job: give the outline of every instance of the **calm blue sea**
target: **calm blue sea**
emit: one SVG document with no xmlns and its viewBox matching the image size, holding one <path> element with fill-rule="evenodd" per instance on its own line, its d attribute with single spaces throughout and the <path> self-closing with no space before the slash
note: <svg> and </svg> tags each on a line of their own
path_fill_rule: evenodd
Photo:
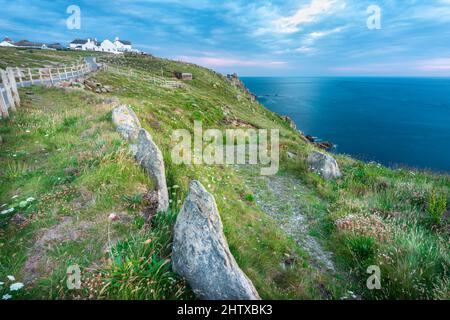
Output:
<svg viewBox="0 0 450 320">
<path fill-rule="evenodd" d="M 296 123 L 299 129 L 305 133 L 337 144 L 337 153 L 345 153 L 366 161 L 374 160 L 390 167 L 406 166 L 450 173 L 450 79 L 436 78 L 370 78 L 360 77 L 356 78 L 308 77 L 247 77 L 242 79 L 250 90 L 257 95 L 260 102 L 272 111 L 291 117 Z"/>
</svg>

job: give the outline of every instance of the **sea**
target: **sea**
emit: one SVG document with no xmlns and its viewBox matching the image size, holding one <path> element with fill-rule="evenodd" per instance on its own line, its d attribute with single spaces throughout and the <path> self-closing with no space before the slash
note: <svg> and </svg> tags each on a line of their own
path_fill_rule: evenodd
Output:
<svg viewBox="0 0 450 320">
<path fill-rule="evenodd" d="M 242 77 L 243 82 L 262 104 L 272 111 L 289 116 L 296 124 L 299 130 L 320 140 L 329 141 L 336 145 L 334 152 L 347 154 L 364 161 L 374 161 L 393 168 L 404 167 L 429 170 L 437 172 L 450 173 L 450 78 L 341 77 Z"/>
</svg>

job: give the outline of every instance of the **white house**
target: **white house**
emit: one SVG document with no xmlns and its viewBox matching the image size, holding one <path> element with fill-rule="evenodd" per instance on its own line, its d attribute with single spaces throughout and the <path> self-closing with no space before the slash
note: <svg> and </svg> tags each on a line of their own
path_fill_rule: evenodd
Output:
<svg viewBox="0 0 450 320">
<path fill-rule="evenodd" d="M 107 52 L 115 54 L 120 54 L 126 52 L 138 52 L 138 50 L 133 49 L 130 41 L 122 40 L 115 38 L 114 42 L 109 41 L 111 40 L 106 39 L 100 43 L 95 39 L 86 39 L 88 40 L 81 39 L 77 39 L 73 41 L 69 44 L 69 48 L 73 50 L 99 51 L 103 52 Z"/>
<path fill-rule="evenodd" d="M 106 39 L 100 44 L 101 51 L 106 52 L 117 54 L 120 52 L 117 49 L 117 48 L 114 43 L 107 39 Z"/>
<path fill-rule="evenodd" d="M 14 47 L 13 42 L 12 40 L 7 37 L 1 42 L 0 43 L 0 47 Z"/>
<path fill-rule="evenodd" d="M 117 51 L 122 52 L 132 52 L 133 50 L 131 42 L 126 40 L 121 40 L 117 37 L 116 36 L 114 43 L 115 46 Z"/>
<path fill-rule="evenodd" d="M 76 39 L 69 44 L 69 48 L 74 50 L 93 51 L 98 51 L 99 43 L 96 39 L 86 39 L 88 40 L 80 39 Z"/>
</svg>

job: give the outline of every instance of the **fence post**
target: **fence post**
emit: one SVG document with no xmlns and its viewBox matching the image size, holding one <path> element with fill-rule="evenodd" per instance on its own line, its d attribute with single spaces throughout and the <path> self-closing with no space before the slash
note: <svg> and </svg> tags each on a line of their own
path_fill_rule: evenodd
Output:
<svg viewBox="0 0 450 320">
<path fill-rule="evenodd" d="M 20 98 L 18 90 L 17 84 L 14 73 L 13 69 L 7 69 L 7 74 L 9 77 L 9 81 L 11 86 L 11 90 L 13 94 L 13 97 L 18 108 L 20 105 Z"/>
<path fill-rule="evenodd" d="M 10 107 L 14 112 L 16 110 L 15 106 L 15 102 L 11 89 L 11 85 L 9 82 L 9 80 L 6 71 L 2 70 L 0 72 L 5 91 L 6 91 L 7 99 L 9 101 Z"/>
<path fill-rule="evenodd" d="M 19 69 L 18 67 L 16 68 L 18 75 L 20 85 L 21 83 L 22 85 L 22 76 L 21 69 Z"/>
<path fill-rule="evenodd" d="M 7 90 L 5 89 L 3 89 L 0 85 L 0 111 L 3 119 L 4 118 L 8 118 L 9 116 L 8 107 L 7 103 L 4 98 L 3 94 L 3 90 Z"/>
<path fill-rule="evenodd" d="M 31 69 L 29 68 L 28 67 L 28 72 L 30 79 L 31 85 L 33 85 L 33 81 Z"/>
<path fill-rule="evenodd" d="M 39 77 L 41 82 L 44 83 L 43 79 L 42 70 L 41 68 L 37 69 L 39 70 Z"/>
<path fill-rule="evenodd" d="M 51 71 L 51 68 L 48 68 L 49 75 L 51 84 L 53 85 L 54 83 Z"/>
</svg>

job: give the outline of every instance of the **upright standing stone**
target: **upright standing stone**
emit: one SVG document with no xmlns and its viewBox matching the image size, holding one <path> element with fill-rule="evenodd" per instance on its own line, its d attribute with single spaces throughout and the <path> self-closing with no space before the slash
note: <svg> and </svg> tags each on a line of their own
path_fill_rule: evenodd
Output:
<svg viewBox="0 0 450 320">
<path fill-rule="evenodd" d="M 229 250 L 228 244 L 224 235 L 222 223 L 215 200 L 211 194 L 206 191 L 199 181 L 193 181 L 190 186 L 190 190 L 182 209 L 177 218 L 174 230 L 173 254 L 172 258 L 174 271 L 186 279 L 198 298 L 206 300 L 259 300 L 260 298 L 252 283 L 239 267 Z"/>
<path fill-rule="evenodd" d="M 140 129 L 138 136 L 136 159 L 140 164 L 152 177 L 156 184 L 156 190 L 158 194 L 158 212 L 166 212 L 169 208 L 169 199 L 167 185 L 166 181 L 164 159 L 161 151 L 152 139 L 151 135 L 144 129 Z"/>
</svg>

